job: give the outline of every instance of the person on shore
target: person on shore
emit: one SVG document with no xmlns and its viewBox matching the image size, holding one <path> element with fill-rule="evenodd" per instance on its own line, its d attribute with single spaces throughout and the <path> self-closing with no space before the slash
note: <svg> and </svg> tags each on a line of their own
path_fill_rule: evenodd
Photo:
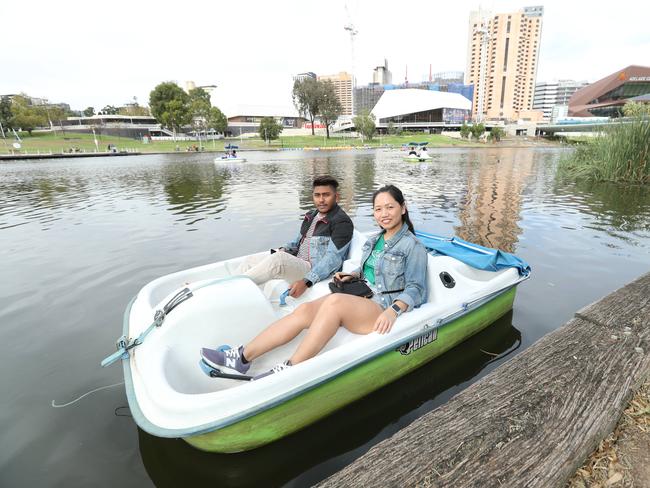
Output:
<svg viewBox="0 0 650 488">
<path fill-rule="evenodd" d="M 305 214 L 298 236 L 292 241 L 277 250 L 273 249 L 265 256 L 251 256 L 242 263 L 237 272 L 251 278 L 258 285 L 275 278 L 285 279 L 291 283 L 289 294 L 295 298 L 301 296 L 312 285 L 327 278 L 340 269 L 347 255 L 353 233 L 353 224 L 350 218 L 338 205 L 339 196 L 338 183 L 332 176 L 321 176 L 314 179 L 312 197 L 316 208 Z"/>
<path fill-rule="evenodd" d="M 248 371 L 253 361 L 265 353 L 289 342 L 307 328 L 307 334 L 290 358 L 272 369 L 253 378 L 257 379 L 279 372 L 316 356 L 336 333 L 341 326 L 356 334 L 367 334 L 373 332 L 384 334 L 389 332 L 400 315 L 424 303 L 427 298 L 427 253 L 424 247 L 416 238 L 402 192 L 394 185 L 386 185 L 373 194 L 373 207 L 374 217 L 381 230 L 364 244 L 360 268 L 349 274 L 336 273 L 335 278 L 346 282 L 353 277 L 365 278 L 374 294 L 371 299 L 339 293 L 329 295 L 301 305 L 292 313 L 273 323 L 250 342 L 233 348 L 216 350 L 203 348 L 200 353 L 204 361 L 214 368 L 244 374 Z"/>
</svg>

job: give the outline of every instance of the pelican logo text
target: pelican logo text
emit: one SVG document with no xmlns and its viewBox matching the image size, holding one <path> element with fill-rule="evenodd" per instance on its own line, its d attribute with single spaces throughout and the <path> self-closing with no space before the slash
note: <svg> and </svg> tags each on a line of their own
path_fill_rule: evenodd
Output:
<svg viewBox="0 0 650 488">
<path fill-rule="evenodd" d="M 432 329 L 432 330 L 419 337 L 416 338 L 407 343 L 401 346 L 396 350 L 403 355 L 407 355 L 415 351 L 436 340 L 437 336 L 437 329 Z"/>
</svg>

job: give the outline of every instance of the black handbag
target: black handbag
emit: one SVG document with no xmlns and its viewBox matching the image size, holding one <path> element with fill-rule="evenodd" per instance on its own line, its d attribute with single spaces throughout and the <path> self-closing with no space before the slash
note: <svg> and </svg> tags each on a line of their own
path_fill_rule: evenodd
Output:
<svg viewBox="0 0 650 488">
<path fill-rule="evenodd" d="M 354 276 L 349 280 L 343 281 L 334 277 L 332 281 L 329 283 L 329 287 L 332 293 L 342 293 L 361 297 L 370 298 L 373 296 L 373 292 L 367 284 L 366 281 Z"/>
</svg>

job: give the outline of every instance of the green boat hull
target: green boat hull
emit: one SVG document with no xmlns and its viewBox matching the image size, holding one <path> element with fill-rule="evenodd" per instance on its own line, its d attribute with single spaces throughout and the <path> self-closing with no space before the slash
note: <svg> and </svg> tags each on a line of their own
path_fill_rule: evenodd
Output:
<svg viewBox="0 0 650 488">
<path fill-rule="evenodd" d="M 307 391 L 276 406 L 220 429 L 199 435 L 184 438 L 189 444 L 204 451 L 226 453 L 246 451 L 268 444 L 304 428 L 328 415 L 413 371 L 479 332 L 509 311 L 512 307 L 516 291 L 513 287 L 480 307 L 438 328 L 434 329 L 396 350 L 386 352 Z"/>
</svg>

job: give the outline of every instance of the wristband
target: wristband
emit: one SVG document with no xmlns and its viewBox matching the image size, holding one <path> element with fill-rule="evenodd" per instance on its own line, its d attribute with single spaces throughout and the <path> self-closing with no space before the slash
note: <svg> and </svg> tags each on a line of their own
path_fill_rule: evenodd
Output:
<svg viewBox="0 0 650 488">
<path fill-rule="evenodd" d="M 395 313 L 396 314 L 396 318 L 400 316 L 403 312 L 402 310 L 397 303 L 393 303 L 390 307 Z"/>
<path fill-rule="evenodd" d="M 303 281 L 307 287 L 307 288 L 311 288 L 313 285 L 313 283 L 309 280 L 306 278 L 304 278 Z"/>
</svg>

